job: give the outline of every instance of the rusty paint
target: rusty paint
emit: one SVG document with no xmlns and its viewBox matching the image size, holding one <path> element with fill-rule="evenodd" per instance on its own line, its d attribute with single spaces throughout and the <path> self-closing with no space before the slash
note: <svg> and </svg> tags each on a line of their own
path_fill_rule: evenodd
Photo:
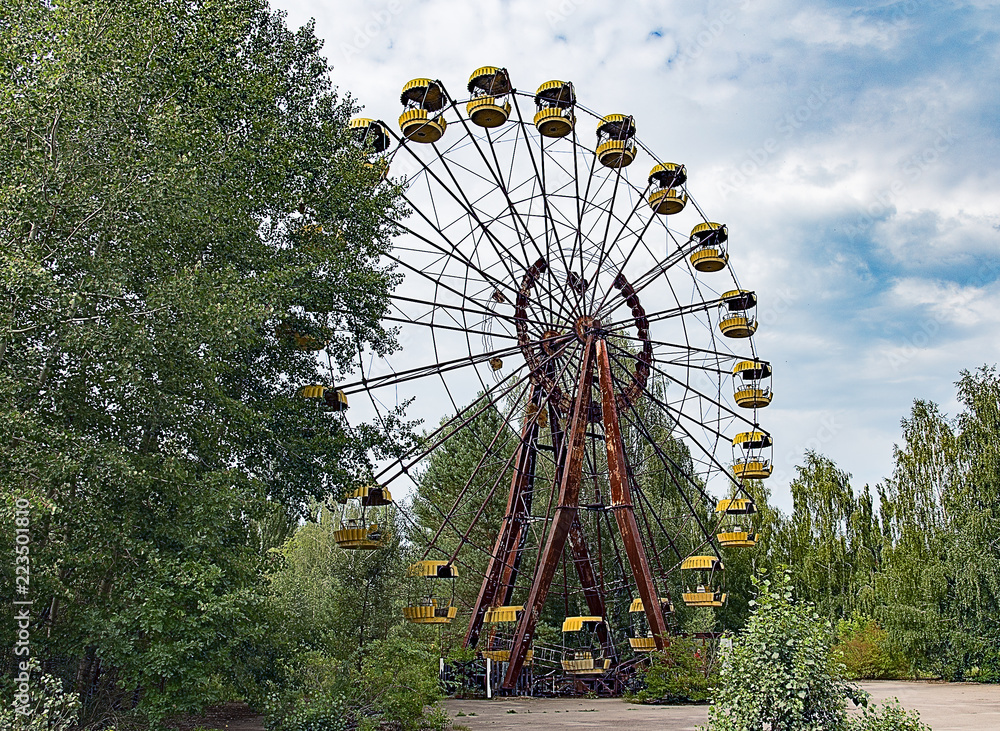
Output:
<svg viewBox="0 0 1000 731">
<path fill-rule="evenodd" d="M 611 505 L 645 612 L 658 649 L 663 649 L 667 630 L 659 599 L 642 542 L 632 503 L 629 482 L 629 472 L 623 443 L 607 345 L 602 339 L 596 343 L 596 356 L 602 400 L 604 428 L 611 489 Z"/>
<path fill-rule="evenodd" d="M 581 374 L 568 431 L 567 463 L 560 480 L 559 499 L 554 516 L 523 612 L 518 622 L 503 687 L 509 689 L 514 687 L 521 672 L 541 612 L 572 526 L 577 515 L 584 454 L 585 438 L 588 421 L 587 415 L 593 383 L 595 349 L 593 336 L 589 336 L 585 342 Z"/>
</svg>

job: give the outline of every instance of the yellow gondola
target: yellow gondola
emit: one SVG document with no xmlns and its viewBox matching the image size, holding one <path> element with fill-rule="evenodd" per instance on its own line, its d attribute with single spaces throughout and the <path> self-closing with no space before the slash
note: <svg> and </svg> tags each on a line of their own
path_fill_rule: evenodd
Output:
<svg viewBox="0 0 1000 731">
<path fill-rule="evenodd" d="M 604 117 L 600 120 L 597 130 L 597 142 L 596 155 L 600 163 L 606 167 L 615 168 L 625 167 L 632 163 L 635 158 L 637 149 L 634 141 L 636 130 L 634 119 L 630 115 L 612 114 Z"/>
<path fill-rule="evenodd" d="M 326 347 L 329 341 L 317 336 L 302 331 L 292 320 L 280 323 L 275 329 L 275 336 L 280 340 L 290 344 L 295 348 L 299 350 L 312 351 L 319 351 Z"/>
<path fill-rule="evenodd" d="M 501 126 L 508 120 L 511 110 L 511 104 L 504 98 L 511 92 L 512 88 L 507 70 L 499 67 L 486 66 L 478 69 L 471 74 L 468 84 L 468 90 L 473 96 L 466 106 L 467 115 L 473 123 L 486 128 L 493 128 Z"/>
<path fill-rule="evenodd" d="M 375 550 L 387 544 L 391 536 L 392 510 L 393 500 L 388 490 L 378 486 L 364 486 L 353 491 L 339 500 L 340 506 L 338 527 L 334 532 L 334 540 L 341 547 L 347 550 Z"/>
<path fill-rule="evenodd" d="M 691 239 L 697 241 L 698 247 L 691 253 L 689 258 L 693 267 L 699 272 L 715 272 L 724 268 L 728 262 L 728 253 L 725 246 L 728 239 L 728 230 L 725 224 L 708 222 L 696 225 L 692 230 Z"/>
<path fill-rule="evenodd" d="M 457 616 L 457 608 L 454 604 L 454 582 L 458 575 L 458 568 L 446 561 L 438 560 L 423 560 L 410 565 L 407 572 L 409 581 L 410 595 L 407 606 L 403 608 L 404 619 L 417 624 L 448 624 Z M 446 581 L 450 586 L 450 593 L 438 585 Z"/>
<path fill-rule="evenodd" d="M 422 143 L 432 143 L 441 139 L 448 125 L 440 113 L 448 103 L 448 98 L 441 81 L 425 78 L 418 78 L 410 81 L 404 86 L 400 98 L 405 110 L 398 120 L 403 136 L 412 141 Z"/>
<path fill-rule="evenodd" d="M 748 338 L 757 330 L 757 322 L 754 316 L 757 301 L 755 293 L 741 289 L 726 292 L 720 297 L 722 301 L 720 307 L 722 314 L 719 324 L 719 329 L 726 337 L 735 338 Z"/>
<path fill-rule="evenodd" d="M 535 419 L 539 427 L 544 428 L 548 426 L 548 411 L 546 407 L 542 407 L 540 408 L 533 403 L 529 403 L 526 408 L 525 415 L 526 419 L 529 420 Z"/>
<path fill-rule="evenodd" d="M 348 399 L 344 391 L 322 385 L 315 384 L 303 387 L 299 390 L 298 395 L 303 398 L 314 399 L 322 399 L 327 409 L 337 412 L 341 412 L 346 411 L 349 407 Z"/>
<path fill-rule="evenodd" d="M 648 623 L 645 619 L 645 609 L 641 598 L 636 598 L 631 603 L 628 611 L 632 615 L 637 615 L 632 624 L 632 635 L 629 639 L 630 647 L 636 652 L 650 652 L 656 649 L 655 639 L 648 627 Z M 674 612 L 672 603 L 668 599 L 662 598 L 659 599 L 661 610 L 664 614 L 670 614 Z"/>
<path fill-rule="evenodd" d="M 573 131 L 576 119 L 574 112 L 576 100 L 575 90 L 572 83 L 558 80 L 553 80 L 541 84 L 536 91 L 535 101 L 537 110 L 533 120 L 534 125 L 543 136 L 553 138 L 565 137 Z"/>
<path fill-rule="evenodd" d="M 483 620 L 484 628 L 488 628 L 488 633 L 484 647 L 481 651 L 482 656 L 496 662 L 508 662 L 510 658 L 510 646 L 512 642 L 514 627 L 524 609 L 523 605 L 506 605 L 493 607 L 486 610 Z M 529 649 L 526 655 L 525 662 L 530 664 L 533 659 L 533 650 Z"/>
<path fill-rule="evenodd" d="M 564 648 L 561 663 L 562 668 L 566 673 L 577 676 L 605 674 L 611 667 L 611 658 L 606 656 L 601 636 L 601 632 L 607 633 L 607 627 L 603 617 L 595 616 L 566 617 L 562 626 Z M 573 648 L 566 648 L 567 635 L 573 635 Z"/>
<path fill-rule="evenodd" d="M 390 148 L 391 140 L 388 130 L 383 122 L 367 118 L 357 117 L 350 120 L 350 126 L 356 142 L 360 147 L 365 148 L 370 145 L 377 157 Z M 383 157 L 378 157 L 367 163 L 367 166 L 378 170 L 380 178 L 384 180 L 388 176 L 389 166 L 388 160 Z"/>
<path fill-rule="evenodd" d="M 733 468 L 734 475 L 738 478 L 749 479 L 765 479 L 771 475 L 772 469 L 770 455 L 773 448 L 773 443 L 770 435 L 759 431 L 739 433 L 732 440 L 733 447 L 736 458 Z M 742 455 L 736 452 L 737 448 L 742 449 Z"/>
<path fill-rule="evenodd" d="M 698 607 L 722 607 L 728 596 L 715 584 L 719 583 L 716 574 L 720 574 L 724 569 L 722 561 L 714 556 L 692 556 L 685 559 L 680 566 L 683 571 L 689 572 L 696 581 L 689 583 L 687 589 L 682 595 L 682 599 L 687 606 Z"/>
<path fill-rule="evenodd" d="M 737 363 L 732 370 L 735 383 L 734 398 L 738 406 L 745 408 L 762 408 L 768 406 L 771 402 L 773 394 L 770 383 L 772 372 L 770 364 L 764 361 L 756 360 L 745 360 Z"/>
<path fill-rule="evenodd" d="M 388 149 L 391 143 L 391 139 L 385 124 L 381 121 L 360 117 L 356 117 L 350 121 L 349 126 L 357 143 L 363 147 L 370 144 L 375 153 L 381 153 Z"/>
<path fill-rule="evenodd" d="M 756 545 L 757 535 L 753 525 L 753 520 L 756 510 L 753 500 L 746 498 L 719 500 L 715 509 L 716 514 L 720 516 L 720 522 L 716 538 L 722 547 L 751 547 Z"/>
<path fill-rule="evenodd" d="M 656 214 L 671 215 L 680 212 L 686 205 L 688 198 L 686 193 L 681 186 L 686 182 L 686 166 L 668 162 L 658 164 L 649 172 L 648 183 L 652 189 L 647 199 L 650 206 Z"/>
</svg>

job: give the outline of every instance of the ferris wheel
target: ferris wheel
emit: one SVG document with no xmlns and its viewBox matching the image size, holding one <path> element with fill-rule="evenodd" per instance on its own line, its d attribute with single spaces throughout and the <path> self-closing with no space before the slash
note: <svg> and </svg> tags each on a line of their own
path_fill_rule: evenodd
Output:
<svg viewBox="0 0 1000 731">
<path fill-rule="evenodd" d="M 564 654 L 561 668 L 571 676 L 610 673 L 622 657 L 608 625 L 611 598 L 625 594 L 629 616 L 642 618 L 626 648 L 640 653 L 663 647 L 673 599 L 692 606 L 717 607 L 724 603 L 722 547 L 754 546 L 754 504 L 746 482 L 771 475 L 771 435 L 758 424 L 758 412 L 771 402 L 771 367 L 755 350 L 757 295 L 741 286 L 730 263 L 727 226 L 707 218 L 688 189 L 688 171 L 682 163 L 661 160 L 637 138 L 638 121 L 628 114 L 596 114 L 579 103 L 572 82 L 547 80 L 532 94 L 516 89 L 506 69 L 485 66 L 473 72 L 461 94 L 453 95 L 439 79 L 417 78 L 402 87 L 398 125 L 358 117 L 350 125 L 384 175 L 405 180 L 404 201 L 410 210 L 387 257 L 404 276 L 385 319 L 398 328 L 403 349 L 396 358 L 359 354 L 357 378 L 336 386 L 336 404 L 360 403 L 379 421 L 404 401 L 446 417 L 410 452 L 381 467 L 372 490 L 360 490 L 344 502 L 354 549 L 380 546 L 386 519 L 366 517 L 412 486 L 405 485 L 431 454 L 469 431 L 485 413 L 496 415 L 494 434 L 475 434 L 481 455 L 450 503 L 432 506 L 438 524 L 413 533 L 424 559 L 410 568 L 417 590 L 405 613 L 409 621 L 431 624 L 465 623 L 465 644 L 507 664 L 504 686 L 512 688 L 531 656 L 535 630 L 551 596 L 573 594 L 587 613 L 564 617 L 564 637 L 589 637 L 587 648 Z M 489 543 L 472 538 L 472 529 L 489 508 L 502 505 L 502 520 Z M 455 606 L 456 581 L 479 586 L 474 601 Z M 680 597 L 670 597 L 670 587 L 681 583 Z"/>
</svg>

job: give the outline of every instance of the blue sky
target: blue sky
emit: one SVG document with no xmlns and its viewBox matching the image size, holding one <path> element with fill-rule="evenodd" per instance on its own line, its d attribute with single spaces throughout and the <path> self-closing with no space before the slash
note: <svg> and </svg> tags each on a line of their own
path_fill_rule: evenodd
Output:
<svg viewBox="0 0 1000 731">
<path fill-rule="evenodd" d="M 787 485 L 805 448 L 820 450 L 853 475 L 857 487 L 889 475 L 899 422 L 915 397 L 936 400 L 954 414 L 954 383 L 961 369 L 998 361 L 1000 335 L 1000 83 L 1000 3 L 917 1 L 869 5 L 787 0 L 585 2 L 581 0 L 388 0 L 279 0 L 293 26 L 314 17 L 338 86 L 366 106 L 366 114 L 392 121 L 399 112 L 399 88 L 414 75 L 438 78 L 455 87 L 463 86 L 472 69 L 489 63 L 507 67 L 517 87 L 527 89 L 553 77 L 574 80 L 581 102 L 594 109 L 632 113 L 642 140 L 664 157 L 686 163 L 697 202 L 730 227 L 732 259 L 742 282 L 756 290 L 760 298 L 758 349 L 774 363 L 776 399 L 763 415 L 775 439 L 775 474 L 769 483 L 779 505 L 788 508 Z"/>
</svg>

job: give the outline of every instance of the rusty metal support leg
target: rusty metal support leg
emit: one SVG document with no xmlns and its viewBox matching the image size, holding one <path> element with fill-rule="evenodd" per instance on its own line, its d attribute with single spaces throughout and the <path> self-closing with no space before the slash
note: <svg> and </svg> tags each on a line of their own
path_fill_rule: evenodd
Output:
<svg viewBox="0 0 1000 731">
<path fill-rule="evenodd" d="M 526 528 L 527 515 L 529 508 L 526 495 L 530 493 L 534 478 L 539 427 L 536 419 L 526 418 L 522 428 L 521 438 L 514 464 L 515 469 L 512 479 L 505 516 L 489 562 L 482 586 L 473 609 L 464 642 L 464 647 L 475 647 L 479 639 L 486 610 L 492 605 L 497 596 L 506 597 L 509 593 L 504 584 L 512 581 L 511 575 L 513 566 L 510 562 L 515 559 Z M 543 394 L 540 388 L 533 386 L 530 401 L 537 409 L 542 402 Z"/>
<path fill-rule="evenodd" d="M 657 592 L 642 543 L 640 529 L 636 521 L 629 483 L 629 472 L 623 443 L 609 356 L 606 343 L 601 339 L 596 345 L 596 355 L 602 401 L 604 430 L 611 488 L 611 505 L 645 612 L 657 649 L 663 650 L 667 630 Z"/>
<path fill-rule="evenodd" d="M 595 616 L 604 616 L 605 608 L 604 598 L 600 591 L 587 544 L 582 524 L 577 514 L 570 528 L 569 539 L 572 557 L 589 610 Z"/>
<path fill-rule="evenodd" d="M 582 525 L 578 513 L 571 526 L 568 536 L 573 560 L 590 613 L 594 616 L 605 617 L 606 608 L 604 598 L 597 581 Z M 615 657 L 614 645 L 605 625 L 601 625 L 598 629 L 598 637 L 604 649 L 605 657 Z"/>
<path fill-rule="evenodd" d="M 593 337 L 588 335 L 584 348 L 580 379 L 568 432 L 567 455 L 566 466 L 561 477 L 558 502 L 544 548 L 534 575 L 530 592 L 518 624 L 511 650 L 509 663 L 502 687 L 509 689 L 515 686 L 531 643 L 537 622 L 573 523 L 577 516 L 589 407 L 591 403 L 595 352 Z"/>
<path fill-rule="evenodd" d="M 528 533 L 528 523 L 527 519 L 531 512 L 532 490 L 524 490 L 523 495 L 523 505 L 519 520 L 515 523 L 509 546 L 508 552 L 501 568 L 501 574 L 494 600 L 495 604 L 510 604 L 519 572 Z"/>
<path fill-rule="evenodd" d="M 605 616 L 605 601 L 595 574 L 583 527 L 578 513 L 570 527 L 569 540 L 575 569 L 580 580 L 589 611 L 596 616 Z M 560 485 L 566 462 L 565 440 L 562 432 L 555 427 L 552 433 L 554 447 L 557 458 L 555 479 Z M 602 640 L 607 646 L 606 636 L 602 636 Z M 558 417 L 553 412 L 552 417 Z M 553 421 L 554 426 L 559 422 Z"/>
</svg>

